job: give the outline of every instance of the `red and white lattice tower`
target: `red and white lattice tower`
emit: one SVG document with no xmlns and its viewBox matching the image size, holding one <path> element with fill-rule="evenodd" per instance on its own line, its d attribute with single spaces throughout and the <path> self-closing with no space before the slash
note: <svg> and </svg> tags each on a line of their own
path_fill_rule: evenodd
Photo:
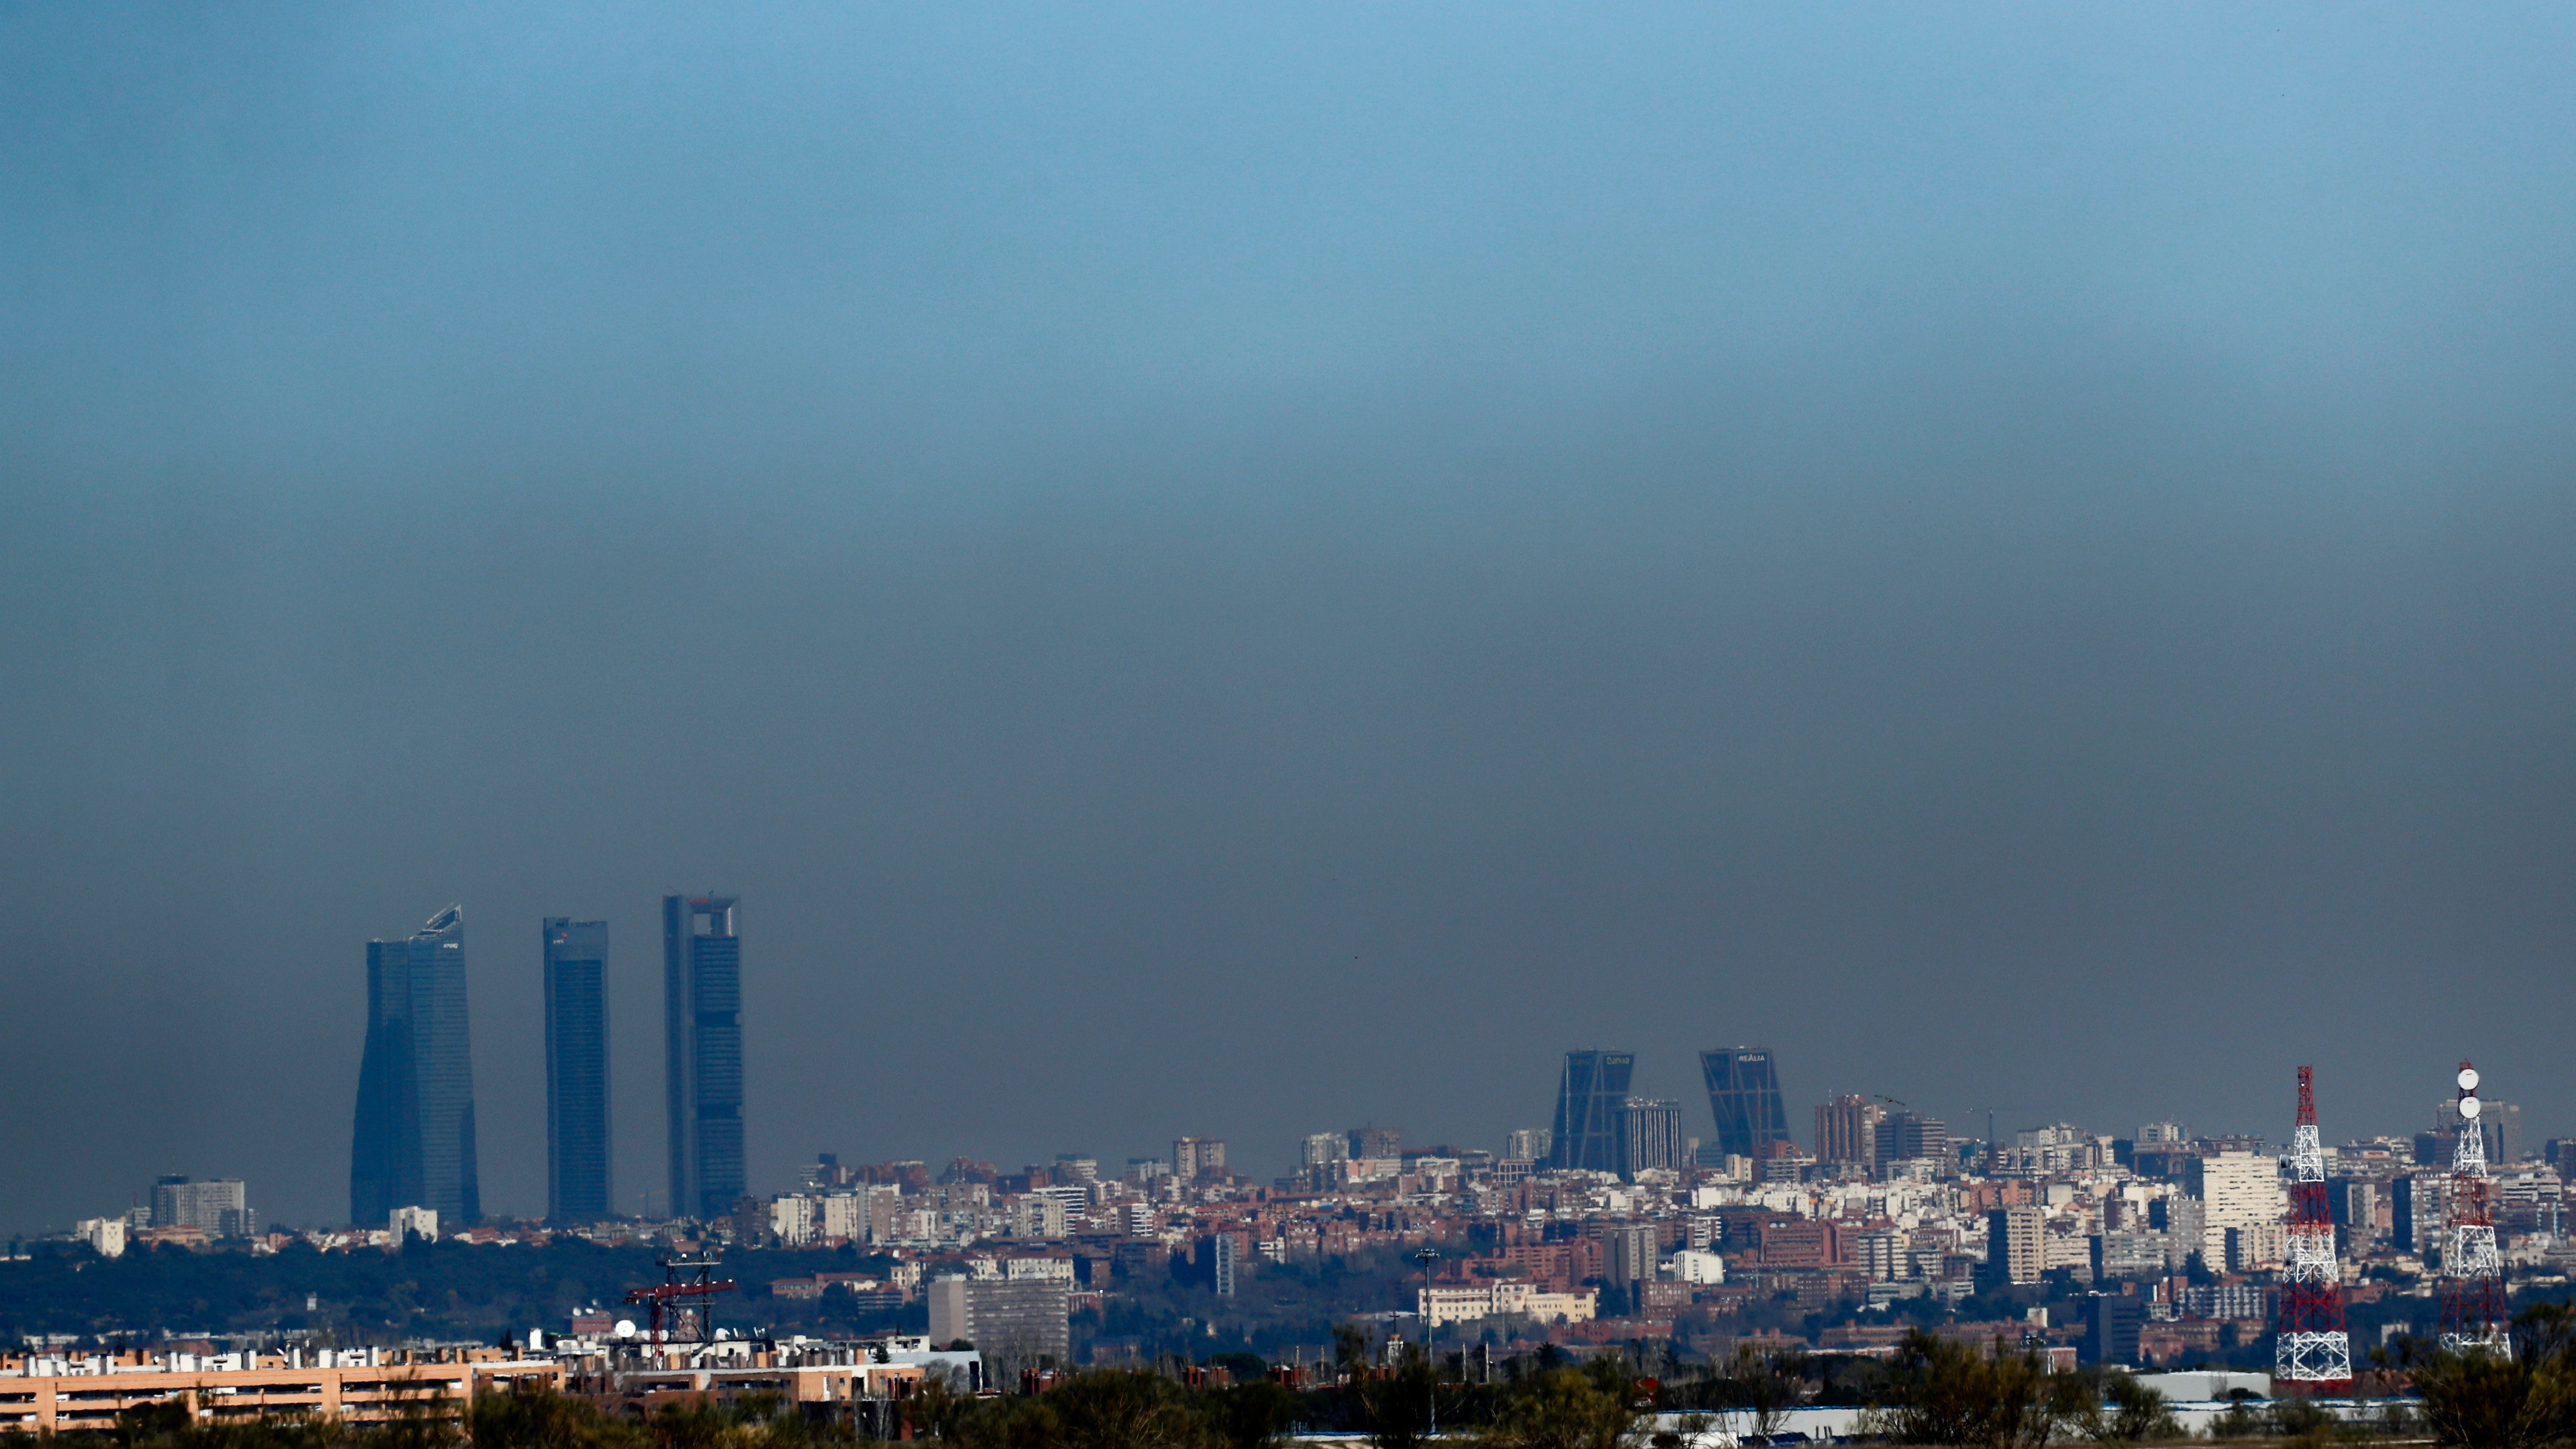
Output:
<svg viewBox="0 0 2576 1449">
<path fill-rule="evenodd" d="M 2440 1339 L 2442 1347 L 2453 1352 L 2511 1352 L 2505 1329 L 2508 1307 L 2494 1224 L 2494 1186 L 2487 1173 L 2480 1102 L 2476 1094 L 2480 1076 L 2465 1059 L 2457 1075 L 2459 1116 L 2442 1267 L 2443 1311 Z"/>
<path fill-rule="evenodd" d="M 2275 1381 L 2302 1393 L 2333 1395 L 2348 1392 L 2353 1374 L 2321 1141 L 2314 1107 L 2311 1066 L 2298 1068 L 2298 1109 L 2292 1158 L 2293 1176 L 2276 1340 Z"/>
</svg>

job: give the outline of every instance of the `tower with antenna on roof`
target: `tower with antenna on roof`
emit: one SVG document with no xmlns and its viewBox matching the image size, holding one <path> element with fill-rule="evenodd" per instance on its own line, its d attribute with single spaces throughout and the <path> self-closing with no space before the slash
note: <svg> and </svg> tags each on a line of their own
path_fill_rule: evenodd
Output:
<svg viewBox="0 0 2576 1449">
<path fill-rule="evenodd" d="M 2292 1157 L 2293 1183 L 2279 1311 L 2274 1379 L 2294 1391 L 2332 1395 L 2347 1392 L 2353 1375 L 2319 1129 L 2316 1121 L 2311 1066 L 2298 1068 L 2298 1106 Z"/>
</svg>

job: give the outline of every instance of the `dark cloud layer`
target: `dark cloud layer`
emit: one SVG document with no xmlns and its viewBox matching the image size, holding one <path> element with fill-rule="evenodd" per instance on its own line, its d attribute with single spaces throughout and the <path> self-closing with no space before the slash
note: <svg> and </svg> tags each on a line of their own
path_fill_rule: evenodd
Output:
<svg viewBox="0 0 2576 1449">
<path fill-rule="evenodd" d="M 1294 10 L 1264 16 L 778 7 L 683 19 L 601 9 L 15 8 L 0 19 L 0 648 L 0 860 L 14 885 L 0 1221 L 30 1228 L 117 1206 L 155 1170 L 240 1174 L 283 1220 L 342 1212 L 367 939 L 467 906 L 487 1205 L 543 1210 L 537 919 L 613 921 L 621 1198 L 658 1185 L 658 891 L 715 886 L 744 896 L 754 1179 L 775 1187 L 803 1156 L 1138 1154 L 1195 1131 L 1274 1171 L 1298 1133 L 1372 1119 L 1458 1142 L 1541 1121 L 1564 1047 L 1634 1045 L 1644 1087 L 1690 1097 L 1696 1047 L 1770 1042 L 1797 1098 L 1880 1090 L 1953 1115 L 2281 1130 L 2296 1062 L 2315 1061 L 2329 1133 L 2415 1129 L 2463 1053 L 2542 1137 L 2564 1131 L 2576 614 L 2566 17 L 2353 12 Z"/>
</svg>

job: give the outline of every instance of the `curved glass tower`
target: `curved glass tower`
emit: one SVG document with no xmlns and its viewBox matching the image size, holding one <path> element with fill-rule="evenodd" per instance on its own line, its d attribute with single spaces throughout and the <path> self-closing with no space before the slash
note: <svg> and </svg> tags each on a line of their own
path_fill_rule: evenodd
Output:
<svg viewBox="0 0 2576 1449">
<path fill-rule="evenodd" d="M 461 906 L 450 906 L 407 940 L 368 942 L 368 1026 L 355 1113 L 351 1184 L 351 1222 L 362 1228 L 384 1224 L 397 1207 L 426 1207 L 438 1213 L 440 1224 L 474 1224 L 480 1216 Z"/>
</svg>

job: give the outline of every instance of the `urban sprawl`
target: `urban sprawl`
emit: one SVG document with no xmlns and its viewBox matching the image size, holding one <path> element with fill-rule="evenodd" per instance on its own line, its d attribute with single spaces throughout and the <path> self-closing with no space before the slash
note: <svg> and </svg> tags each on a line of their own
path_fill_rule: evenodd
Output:
<svg viewBox="0 0 2576 1449">
<path fill-rule="evenodd" d="M 450 907 L 410 937 L 367 945 L 368 1021 L 352 1139 L 349 1224 L 295 1233 L 263 1230 L 242 1182 L 163 1178 L 136 1207 L 11 1254 L 130 1261 L 139 1249 L 260 1256 L 450 1253 L 577 1244 L 635 1250 L 650 1267 L 547 1320 L 474 1342 L 295 1325 L 129 1323 L 38 1333 L 0 1363 L 0 1427 L 39 1431 L 109 1426 L 134 1406 L 186 1395 L 199 1413 L 316 1413 L 363 1423 L 397 1413 L 400 1382 L 456 1394 L 541 1383 L 633 1409 L 755 1386 L 886 1429 L 885 1410 L 928 1382 L 962 1393 L 1038 1388 L 1079 1365 L 1189 1366 L 1188 1373 L 1310 1386 L 1383 1371 L 1414 1354 L 1464 1381 L 1612 1351 L 1668 1367 L 1756 1350 L 1885 1359 L 1924 1333 L 2037 1356 L 2054 1369 L 2094 1364 L 2157 1376 L 2177 1401 L 2223 1400 L 2232 1388 L 2347 1396 L 2398 1339 L 2498 1348 L 2511 1294 L 2565 1290 L 2562 1204 L 2576 1138 L 2527 1149 L 2516 1108 L 2482 1096 L 2474 1069 L 2427 1089 L 2424 1131 L 2328 1144 L 2306 1070 L 2284 1066 L 2280 1138 L 2199 1135 L 2172 1121 L 2111 1135 L 2060 1122 L 1968 1137 L 1892 1098 L 1840 1095 L 1812 1108 L 1812 1136 L 1796 1137 L 1772 1054 L 1749 1046 L 1701 1053 L 1709 1112 L 1631 1093 L 1633 1052 L 1567 1051 L 1552 1121 L 1486 1146 L 1419 1145 L 1374 1124 L 1305 1136 L 1292 1174 L 1256 1181 L 1230 1170 L 1225 1141 L 1181 1136 L 1164 1155 L 1108 1163 L 1078 1152 L 1034 1164 L 813 1161 L 793 1190 L 759 1196 L 745 1177 L 739 902 L 712 895 L 667 897 L 663 923 L 670 1213 L 641 1219 L 612 1212 L 605 922 L 543 921 L 549 1208 L 544 1222 L 485 1221 L 477 1189 L 462 910 Z"/>
</svg>

